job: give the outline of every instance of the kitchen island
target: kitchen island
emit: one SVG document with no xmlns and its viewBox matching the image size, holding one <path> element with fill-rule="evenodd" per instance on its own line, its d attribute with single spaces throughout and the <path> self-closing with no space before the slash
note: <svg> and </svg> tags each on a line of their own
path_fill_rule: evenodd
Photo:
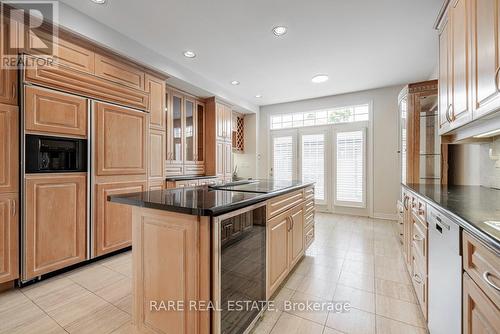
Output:
<svg viewBox="0 0 500 334">
<path fill-rule="evenodd" d="M 314 189 L 312 184 L 295 181 L 258 180 L 254 181 L 153 191 L 112 196 L 107 199 L 113 202 L 132 206 L 133 287 L 134 295 L 133 313 L 135 326 L 139 331 L 157 333 L 242 333 L 253 325 L 265 308 L 265 303 L 275 292 L 304 254 L 305 250 L 314 239 Z"/>
</svg>

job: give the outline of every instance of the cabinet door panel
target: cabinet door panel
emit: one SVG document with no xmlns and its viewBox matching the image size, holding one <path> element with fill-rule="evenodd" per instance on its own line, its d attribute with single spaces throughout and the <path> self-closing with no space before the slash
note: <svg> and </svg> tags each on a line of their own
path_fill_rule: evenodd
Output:
<svg viewBox="0 0 500 334">
<path fill-rule="evenodd" d="M 83 137 L 87 137 L 87 99 L 76 96 L 73 96 L 49 90 L 37 88 L 32 86 L 25 87 L 25 125 L 26 131 L 30 131 L 54 134 L 74 135 Z"/>
<path fill-rule="evenodd" d="M 290 246 L 289 259 L 290 263 L 289 265 L 291 269 L 301 258 L 304 253 L 304 210 L 303 206 L 299 206 L 290 213 L 290 217 L 292 225 L 290 233 L 290 240 L 289 244 Z"/>
<path fill-rule="evenodd" d="M 183 122 L 184 126 L 183 131 L 184 136 L 183 140 L 184 144 L 184 162 L 187 163 L 191 163 L 191 164 L 195 162 L 195 138 L 195 103 L 192 99 L 184 98 L 184 117 Z"/>
<path fill-rule="evenodd" d="M 24 279 L 29 279 L 86 260 L 86 174 L 75 173 L 74 174 L 60 175 L 26 176 L 26 270 Z"/>
<path fill-rule="evenodd" d="M 170 157 L 166 157 L 170 160 L 170 164 L 183 164 L 183 132 L 182 134 L 183 126 L 183 98 L 180 94 L 172 93 L 171 117 L 171 121 L 169 127 L 170 132 L 167 129 L 167 134 L 170 133 L 168 138 L 170 142 Z"/>
<path fill-rule="evenodd" d="M 472 80 L 473 98 L 473 108 L 474 118 L 477 118 L 497 109 L 500 105 L 500 94 L 498 84 L 498 70 L 500 65 L 499 54 L 499 4 L 499 0 L 471 0 L 472 27 L 472 66 L 473 76 Z"/>
<path fill-rule="evenodd" d="M 224 146 L 224 177 L 227 178 L 231 178 L 232 176 L 232 144 L 230 143 L 225 143 Z"/>
<path fill-rule="evenodd" d="M 5 69 L 4 66 L 0 66 L 0 103 L 5 104 L 14 105 L 18 105 L 17 82 L 17 71 Z M 0 46 L 0 59 L 6 59 L 6 56 L 2 52 L 9 49 L 9 27 L 5 20 L 2 21 L 1 31 L 3 34 L 0 43 L 5 43 Z"/>
<path fill-rule="evenodd" d="M 469 276 L 464 272 L 463 279 L 463 328 L 462 332 L 465 334 L 488 333 L 498 333 L 498 329 L 500 328 L 500 311 L 490 300 Z"/>
<path fill-rule="evenodd" d="M 107 196 L 127 193 L 142 192 L 146 190 L 147 186 L 147 182 L 121 182 L 117 183 L 108 183 L 96 184 L 95 203 L 94 235 L 95 239 L 94 251 L 94 255 L 98 256 L 124 248 L 131 245 L 131 220 L 132 209 L 130 206 L 113 203 L 107 200 Z"/>
<path fill-rule="evenodd" d="M 19 204 L 17 192 L 12 194 L 0 195 L 0 283 L 2 283 L 19 278 L 18 257 L 19 248 L 18 243 L 19 219 Z"/>
<path fill-rule="evenodd" d="M 150 149 L 149 157 L 149 177 L 163 177 L 165 172 L 165 165 L 166 157 L 165 159 L 166 145 L 166 135 L 164 130 L 150 130 L 150 136 L 149 151 Z"/>
<path fill-rule="evenodd" d="M 225 146 L 224 142 L 217 141 L 216 144 L 216 176 L 224 177 L 224 150 Z"/>
<path fill-rule="evenodd" d="M 87 48 L 71 42 L 64 38 L 59 37 L 56 41 L 48 34 L 43 32 L 37 31 L 35 35 L 32 30 L 27 31 L 28 37 L 28 46 L 32 52 L 32 50 L 41 50 L 42 48 L 36 48 L 42 43 L 47 46 L 52 45 L 54 51 L 50 55 L 59 63 L 76 69 L 82 71 L 90 73 L 94 73 L 94 57 L 95 55 L 93 51 Z M 36 51 L 34 54 L 38 54 Z"/>
<path fill-rule="evenodd" d="M 117 106 L 101 103 L 96 103 L 95 131 L 96 145 L 96 175 L 146 175 L 146 158 L 147 152 L 146 147 L 147 126 L 146 113 L 141 112 Z"/>
<path fill-rule="evenodd" d="M 152 76 L 148 74 L 146 76 L 146 90 L 150 95 L 149 103 L 150 119 L 150 127 L 155 129 L 164 130 L 166 126 L 166 101 L 165 84 L 164 80 Z"/>
<path fill-rule="evenodd" d="M 467 0 L 458 0 L 455 5 L 451 10 L 452 15 L 451 19 L 452 29 L 452 75 L 453 73 L 452 106 L 450 112 L 452 120 L 452 127 L 454 128 L 462 125 L 468 122 L 472 119 L 472 115 L 469 103 L 470 92 L 469 81 L 469 23 L 468 18 L 469 16 Z"/>
<path fill-rule="evenodd" d="M 289 235 L 288 230 L 289 227 L 288 216 L 284 215 L 281 215 L 268 221 L 268 250 L 269 248 L 268 257 L 269 261 L 267 270 L 268 274 L 268 296 L 271 296 L 286 276 L 287 276 L 289 268 L 288 253 L 289 252 L 288 239 Z"/>
<path fill-rule="evenodd" d="M 439 38 L 439 115 L 440 133 L 446 132 L 449 128 L 449 124 L 447 114 L 450 107 L 449 88 L 449 82 L 450 78 L 449 73 L 449 54 L 450 50 L 449 45 L 450 40 L 449 35 L 449 23 L 445 17 L 446 22 L 444 22 Z"/>
<path fill-rule="evenodd" d="M 95 74 L 100 77 L 120 84 L 144 91 L 145 85 L 145 74 L 142 69 L 131 63 L 121 59 L 116 59 L 109 56 L 99 54 L 95 54 Z"/>
<path fill-rule="evenodd" d="M 196 113 L 197 111 L 196 120 L 196 162 L 204 165 L 205 156 L 204 151 L 205 147 L 205 105 L 197 101 L 196 106 Z"/>
<path fill-rule="evenodd" d="M 3 105 L 0 104 L 0 193 L 14 192 L 18 192 L 19 154 L 19 139 L 18 135 L 19 121 L 18 107 Z"/>
</svg>

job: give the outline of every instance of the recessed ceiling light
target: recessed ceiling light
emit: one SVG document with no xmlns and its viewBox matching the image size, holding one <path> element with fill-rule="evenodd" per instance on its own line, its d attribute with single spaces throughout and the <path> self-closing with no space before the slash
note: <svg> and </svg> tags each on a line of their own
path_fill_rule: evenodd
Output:
<svg viewBox="0 0 500 334">
<path fill-rule="evenodd" d="M 195 52 L 187 50 L 187 51 L 184 52 L 183 55 L 188 58 L 195 58 L 196 56 Z"/>
<path fill-rule="evenodd" d="M 324 74 L 321 74 L 317 75 L 312 78 L 312 82 L 315 83 L 321 83 L 325 82 L 329 79 L 328 75 Z"/>
<path fill-rule="evenodd" d="M 91 0 L 92 2 L 98 4 L 102 4 L 106 3 L 106 0 Z"/>
<path fill-rule="evenodd" d="M 260 94 L 255 95 L 256 98 L 262 98 L 262 95 Z"/>
<path fill-rule="evenodd" d="M 231 81 L 231 84 L 234 85 L 238 85 L 241 83 L 239 81 L 235 80 Z"/>
<path fill-rule="evenodd" d="M 274 35 L 278 36 L 282 36 L 282 35 L 286 34 L 287 30 L 287 27 L 283 26 L 274 26 L 272 30 Z"/>
</svg>

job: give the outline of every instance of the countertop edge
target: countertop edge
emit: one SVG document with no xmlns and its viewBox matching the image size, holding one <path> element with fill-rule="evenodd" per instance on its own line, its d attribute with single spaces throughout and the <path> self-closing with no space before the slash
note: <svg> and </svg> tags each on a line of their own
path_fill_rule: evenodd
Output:
<svg viewBox="0 0 500 334">
<path fill-rule="evenodd" d="M 207 216 L 214 217 L 233 211 L 240 209 L 244 207 L 259 203 L 278 196 L 294 191 L 306 188 L 315 184 L 313 183 L 307 183 L 291 187 L 270 193 L 264 193 L 250 199 L 244 200 L 240 202 L 218 208 L 201 209 L 175 206 L 144 201 L 140 201 L 127 197 L 122 197 L 111 195 L 107 196 L 107 201 L 115 203 L 159 210 L 198 216 Z M 221 192 L 226 190 L 217 190 Z"/>
<path fill-rule="evenodd" d="M 461 227 L 468 232 L 481 241 L 496 253 L 496 255 L 500 255 L 500 242 L 486 233 L 472 223 L 468 221 L 462 217 L 449 210 L 444 208 L 438 203 L 432 199 L 421 193 L 412 188 L 412 187 L 405 184 L 400 184 L 405 188 L 410 191 L 425 199 L 426 201 L 431 203 L 439 212 L 445 215 L 450 219 L 457 223 Z"/>
</svg>

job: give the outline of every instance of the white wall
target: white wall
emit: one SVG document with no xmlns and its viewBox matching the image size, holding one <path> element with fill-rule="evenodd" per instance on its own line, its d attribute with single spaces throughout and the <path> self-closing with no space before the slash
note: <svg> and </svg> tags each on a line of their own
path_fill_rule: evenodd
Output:
<svg viewBox="0 0 500 334">
<path fill-rule="evenodd" d="M 400 189 L 400 177 L 398 155 L 398 111 L 397 98 L 402 86 L 393 86 L 384 88 L 319 98 L 260 107 L 260 116 L 258 137 L 260 142 L 258 144 L 257 177 L 262 178 L 268 178 L 270 169 L 269 152 L 270 131 L 269 126 L 270 115 L 274 113 L 284 113 L 315 110 L 319 109 L 366 103 L 371 103 L 373 108 L 373 177 L 368 182 L 368 195 L 371 208 L 369 214 L 376 217 L 394 219 L 396 215 L 396 203 L 399 197 Z"/>
<path fill-rule="evenodd" d="M 449 177 L 449 184 L 456 185 L 481 185 L 480 170 L 480 166 L 481 148 L 480 144 L 462 144 L 460 145 L 449 145 L 450 158 L 448 163 L 450 168 Z"/>
</svg>

